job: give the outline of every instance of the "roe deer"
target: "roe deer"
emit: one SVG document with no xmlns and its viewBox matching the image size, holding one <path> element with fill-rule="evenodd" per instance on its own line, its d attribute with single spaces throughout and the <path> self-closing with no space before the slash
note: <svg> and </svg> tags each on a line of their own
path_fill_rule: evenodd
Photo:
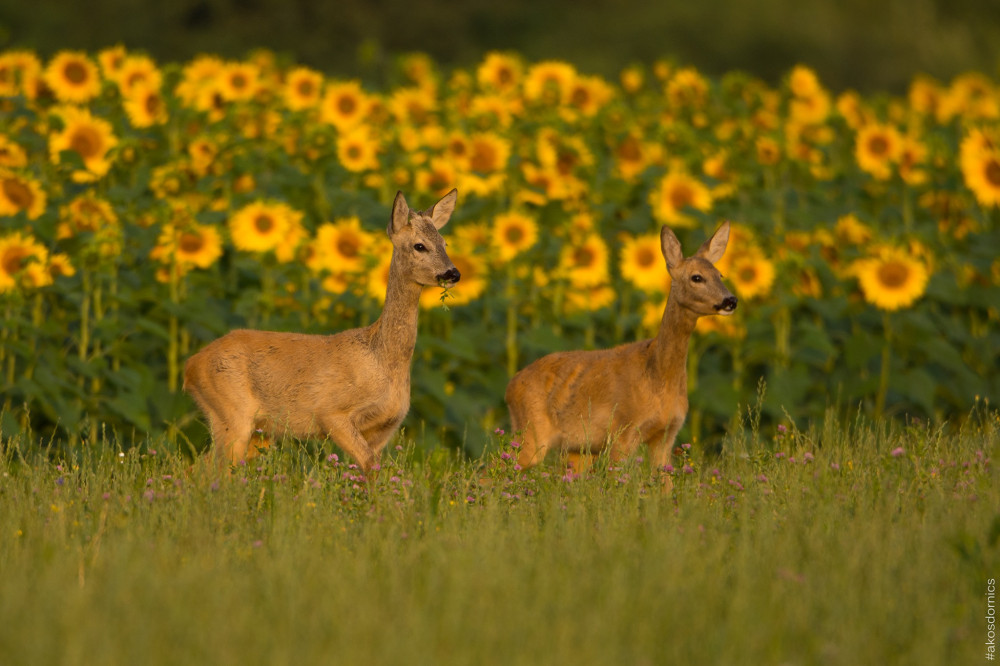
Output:
<svg viewBox="0 0 1000 666">
<path fill-rule="evenodd" d="M 393 245 L 385 304 L 379 319 L 369 326 L 326 336 L 236 329 L 206 346 L 185 363 L 184 388 L 192 395 L 208 419 L 218 464 L 236 463 L 257 453 L 248 449 L 255 430 L 301 437 L 326 436 L 342 448 L 367 475 L 409 410 L 411 361 L 416 343 L 419 301 L 422 286 L 450 286 L 460 280 L 460 274 L 448 256 L 440 230 L 448 221 L 456 205 L 457 190 L 452 190 L 426 212 L 410 211 L 402 192 L 396 194 L 387 231 Z"/>
<path fill-rule="evenodd" d="M 716 314 L 731 315 L 737 307 L 737 300 L 723 284 L 721 275 L 714 265 L 724 254 L 729 236 L 728 221 L 688 259 L 683 256 L 679 241 L 667 226 L 661 229 L 661 247 L 672 282 L 657 337 L 604 350 L 557 352 L 541 358 L 521 370 L 510 380 L 505 397 L 510 411 L 512 431 L 522 438 L 517 462 L 523 469 L 541 462 L 553 446 L 566 451 L 600 451 L 609 446 L 612 461 L 630 456 L 643 441 L 649 445 L 652 464 L 663 471 L 669 462 L 675 440 L 688 412 L 687 383 L 687 359 L 690 337 L 700 316 Z M 663 475 L 665 491 L 670 489 L 670 477 Z"/>
</svg>

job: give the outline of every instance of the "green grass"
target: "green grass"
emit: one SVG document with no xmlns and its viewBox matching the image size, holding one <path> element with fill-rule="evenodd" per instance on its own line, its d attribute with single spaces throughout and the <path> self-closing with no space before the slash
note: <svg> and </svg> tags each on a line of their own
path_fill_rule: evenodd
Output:
<svg viewBox="0 0 1000 666">
<path fill-rule="evenodd" d="M 519 475 L 502 453 L 511 451 L 510 437 L 497 435 L 486 462 L 452 458 L 442 449 L 424 457 L 402 439 L 371 486 L 350 478 L 354 471 L 324 451 L 289 443 L 216 482 L 181 455 L 140 446 L 121 453 L 110 443 L 56 462 L 25 440 L 4 441 L 0 463 L 0 650 L 4 664 L 312 664 L 316 663 L 483 664 L 660 664 L 967 664 L 984 660 L 986 580 L 1000 577 L 1000 487 L 995 460 L 1000 450 L 1000 416 L 983 412 L 959 428 L 828 420 L 813 430 L 765 437 L 750 424 L 736 427 L 714 455 L 693 450 L 676 462 L 674 495 L 660 494 L 651 471 L 639 459 L 614 470 L 602 459 L 584 477 L 565 477 L 558 462 Z"/>
</svg>

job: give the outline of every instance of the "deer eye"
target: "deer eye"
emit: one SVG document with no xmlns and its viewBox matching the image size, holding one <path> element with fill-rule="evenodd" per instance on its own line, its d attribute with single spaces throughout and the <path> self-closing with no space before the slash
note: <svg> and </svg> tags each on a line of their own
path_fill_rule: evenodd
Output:
<svg viewBox="0 0 1000 666">
<path fill-rule="evenodd" d="M 691 276 L 691 281 L 697 283 L 699 283 L 704 282 L 704 278 L 699 274 L 695 274 Z"/>
<path fill-rule="evenodd" d="M 418 243 L 414 245 L 414 249 L 419 252 L 426 252 L 428 251 L 424 244 L 420 243 Z"/>
</svg>

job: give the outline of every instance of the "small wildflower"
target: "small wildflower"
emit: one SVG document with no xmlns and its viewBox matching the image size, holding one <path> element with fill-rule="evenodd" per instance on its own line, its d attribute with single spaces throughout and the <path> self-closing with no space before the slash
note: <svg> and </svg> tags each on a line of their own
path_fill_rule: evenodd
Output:
<svg viewBox="0 0 1000 666">
<path fill-rule="evenodd" d="M 831 462 L 830 466 L 833 471 L 839 471 L 840 467 L 839 463 L 835 462 Z"/>
<path fill-rule="evenodd" d="M 805 452 L 803 456 L 803 460 L 805 464 L 814 460 L 814 455 L 810 452 Z"/>
<path fill-rule="evenodd" d="M 897 458 L 904 454 L 904 451 L 903 447 L 898 447 L 894 449 L 891 452 L 892 457 Z"/>
<path fill-rule="evenodd" d="M 505 434 L 505 431 L 501 428 L 497 427 L 494 431 L 494 434 L 501 435 L 501 436 Z"/>
<path fill-rule="evenodd" d="M 682 469 L 683 473 L 686 474 L 692 474 L 694 473 L 694 469 L 691 465 L 687 464 L 685 464 Z"/>
</svg>

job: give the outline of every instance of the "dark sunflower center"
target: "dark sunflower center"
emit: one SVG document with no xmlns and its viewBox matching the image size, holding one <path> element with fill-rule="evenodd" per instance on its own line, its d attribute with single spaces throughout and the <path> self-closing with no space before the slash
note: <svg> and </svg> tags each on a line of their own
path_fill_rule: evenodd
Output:
<svg viewBox="0 0 1000 666">
<path fill-rule="evenodd" d="M 81 156 L 84 160 L 95 157 L 99 155 L 102 142 L 96 131 L 90 128 L 84 127 L 78 129 L 72 136 L 70 143 L 70 148 Z"/>
<path fill-rule="evenodd" d="M 196 253 L 204 247 L 205 243 L 203 237 L 199 234 L 188 232 L 181 234 L 178 243 L 178 245 L 181 251 L 185 253 L 192 254 Z"/>
<path fill-rule="evenodd" d="M 573 259 L 576 266 L 583 268 L 592 266 L 596 257 L 594 251 L 588 247 L 582 247 L 576 249 L 573 254 Z"/>
<path fill-rule="evenodd" d="M 991 159 L 987 164 L 984 170 L 985 177 L 991 186 L 1000 188 L 1000 160 L 995 159 Z"/>
<path fill-rule="evenodd" d="M 14 178 L 9 178 L 2 181 L 2 190 L 5 197 L 19 209 L 28 209 L 34 200 L 31 190 L 23 183 L 19 180 Z"/>
<path fill-rule="evenodd" d="M 889 145 L 887 140 L 881 136 L 875 136 L 869 140 L 868 145 L 869 152 L 880 157 L 887 154 Z"/>
<path fill-rule="evenodd" d="M 476 148 L 470 162 L 472 170 L 483 173 L 488 172 L 494 169 L 497 161 L 497 154 L 493 147 L 487 144 L 479 144 Z"/>
<path fill-rule="evenodd" d="M 5 273 L 9 275 L 13 275 L 22 270 L 24 265 L 24 259 L 28 256 L 28 252 L 21 248 L 10 248 L 0 259 L 0 265 Z"/>
<path fill-rule="evenodd" d="M 338 252 L 342 257 L 355 258 L 359 253 L 359 244 L 357 239 L 352 236 L 340 236 L 337 241 L 336 246 Z"/>
<path fill-rule="evenodd" d="M 262 215 L 257 216 L 254 221 L 254 225 L 257 231 L 263 234 L 266 234 L 270 232 L 274 229 L 275 225 L 274 219 L 269 215 Z"/>
<path fill-rule="evenodd" d="M 518 226 L 510 226 L 505 231 L 505 239 L 511 244 L 515 245 L 521 242 L 525 235 L 524 229 Z"/>
<path fill-rule="evenodd" d="M 897 261 L 890 261 L 881 265 L 878 270 L 878 278 L 880 283 L 885 287 L 894 289 L 900 287 L 906 283 L 909 277 L 910 272 L 907 266 Z"/>
<path fill-rule="evenodd" d="M 678 210 L 686 206 L 690 205 L 693 199 L 693 193 L 690 187 L 686 185 L 677 185 L 671 189 L 669 197 L 671 205 Z"/>
<path fill-rule="evenodd" d="M 86 68 L 80 63 L 76 62 L 72 62 L 67 64 L 63 71 L 65 76 L 66 80 L 75 85 L 78 85 L 86 82 L 88 78 L 88 73 Z"/>
<path fill-rule="evenodd" d="M 655 253 L 648 248 L 641 248 L 636 256 L 636 263 L 643 268 L 648 268 L 654 264 L 656 258 Z"/>
<path fill-rule="evenodd" d="M 357 102 L 353 97 L 344 95 L 340 97 L 337 102 L 337 108 L 339 112 L 345 115 L 350 115 L 354 113 L 357 107 Z"/>
</svg>

